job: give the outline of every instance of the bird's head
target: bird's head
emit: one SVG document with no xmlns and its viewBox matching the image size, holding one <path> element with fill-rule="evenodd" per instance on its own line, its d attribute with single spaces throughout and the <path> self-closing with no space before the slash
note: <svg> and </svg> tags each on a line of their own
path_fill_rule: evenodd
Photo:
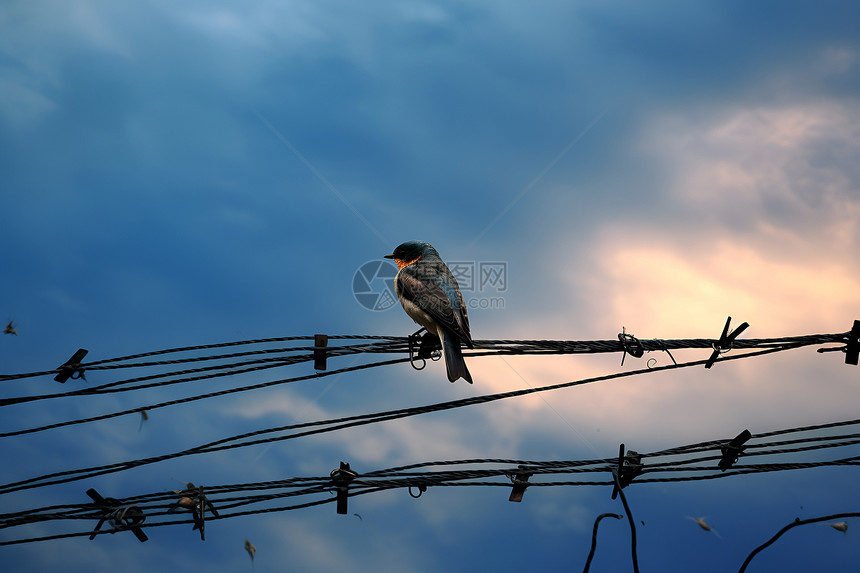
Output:
<svg viewBox="0 0 860 573">
<path fill-rule="evenodd" d="M 402 268 L 407 265 L 423 257 L 434 256 L 438 257 L 436 250 L 427 242 L 415 240 L 411 240 L 403 243 L 396 248 L 392 254 L 386 255 L 383 258 L 393 259 L 398 266 L 398 268 Z"/>
</svg>

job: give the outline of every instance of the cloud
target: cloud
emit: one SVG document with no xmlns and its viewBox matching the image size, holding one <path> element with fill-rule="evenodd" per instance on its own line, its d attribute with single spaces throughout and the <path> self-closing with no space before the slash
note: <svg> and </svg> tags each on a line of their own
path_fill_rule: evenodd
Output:
<svg viewBox="0 0 860 573">
<path fill-rule="evenodd" d="M 804 103 L 720 110 L 705 119 L 681 114 L 663 116 L 653 121 L 642 139 L 642 149 L 652 149 L 658 161 L 673 173 L 666 199 L 678 202 L 698 220 L 732 221 L 756 232 L 789 231 L 813 245 L 832 240 L 853 241 L 857 239 L 857 221 L 860 214 L 857 189 L 860 172 L 853 158 L 860 147 L 860 105 L 831 99 Z"/>
<path fill-rule="evenodd" d="M 758 336 L 808 332 L 812 330 L 840 329 L 845 326 L 846 318 L 859 310 L 856 295 L 860 290 L 860 277 L 837 261 L 800 260 L 794 261 L 775 260 L 769 253 L 724 238 L 714 238 L 712 244 L 697 244 L 698 250 L 687 251 L 680 236 L 669 242 L 663 236 L 633 244 L 611 245 L 600 262 L 600 279 L 594 287 L 602 292 L 604 318 L 617 323 L 635 325 L 650 332 L 673 332 L 693 335 L 707 325 L 713 325 L 714 337 L 724 316 L 731 315 L 758 325 Z"/>
<path fill-rule="evenodd" d="M 288 564 L 291 569 L 313 572 L 317 571 L 356 570 L 383 572 L 410 572 L 424 570 L 426 559 L 415 558 L 424 551 L 414 545 L 411 533 L 386 530 L 386 536 L 374 535 L 380 528 L 379 520 L 392 516 L 364 513 L 362 520 L 354 516 L 339 516 L 335 521 L 328 512 L 335 513 L 331 506 L 325 508 L 326 514 L 296 515 L 289 519 L 280 516 L 267 520 L 269 534 L 262 540 L 255 543 L 258 547 L 257 559 L 259 567 L 263 558 L 268 563 Z M 352 502 L 354 506 L 360 503 L 363 508 L 372 495 Z"/>
<path fill-rule="evenodd" d="M 670 113 L 647 123 L 637 145 L 640 155 L 652 158 L 661 186 L 645 180 L 641 193 L 653 202 L 646 215 L 627 211 L 594 227 L 593 236 L 582 239 L 582 229 L 561 232 L 546 253 L 547 286 L 556 275 L 553 315 L 542 319 L 557 334 L 559 317 L 575 320 L 579 331 L 605 333 L 608 324 L 622 327 L 641 338 L 717 338 L 727 315 L 753 325 L 744 338 L 772 337 L 844 331 L 860 313 L 860 272 L 853 263 L 860 248 L 860 176 L 853 158 L 860 152 L 860 107 L 851 102 L 823 99 L 798 103 L 723 107 Z M 759 429 L 791 426 L 789 419 L 821 422 L 846 413 L 840 402 L 852 391 L 844 369 L 831 359 L 808 350 L 725 365 L 709 372 L 685 370 L 598 383 L 542 395 L 497 403 L 486 417 L 500 435 L 509 436 L 513 443 L 527 443 L 528 436 L 516 437 L 518 427 L 556 442 L 569 424 L 591 448 L 603 451 L 608 442 L 634 435 L 651 444 L 677 445 L 691 440 L 716 438 L 733 424 L 759 424 Z M 619 356 L 511 360 L 516 376 L 495 357 L 469 363 L 477 382 L 485 381 L 495 391 L 578 379 L 617 370 Z M 706 350 L 672 352 L 678 361 L 706 358 Z M 822 371 L 832 372 L 826 398 L 816 381 Z M 670 360 L 660 352 L 645 356 L 665 365 Z M 562 252 L 571 245 L 582 245 L 585 255 Z M 642 368 L 645 363 L 629 358 L 626 367 Z M 516 326 L 524 327 L 521 316 L 511 316 Z M 558 260 L 578 261 L 577 265 L 559 265 Z"/>
<path fill-rule="evenodd" d="M 814 329 L 842 329 L 848 317 L 860 314 L 856 296 L 860 282 L 860 273 L 850 262 L 860 246 L 860 198 L 857 193 L 860 174 L 853 159 L 860 150 L 860 105 L 824 99 L 811 103 L 724 109 L 697 114 L 681 113 L 666 115 L 649 123 L 638 147 L 664 170 L 666 187 L 654 194 L 665 208 L 652 219 L 612 221 L 597 229 L 588 246 L 598 245 L 588 260 L 589 273 L 568 274 L 567 282 L 576 286 L 584 300 L 599 301 L 587 310 L 591 320 L 624 324 L 632 328 L 693 334 L 707 324 L 720 324 L 720 318 L 730 314 L 759 326 L 759 333 L 775 335 Z"/>
<path fill-rule="evenodd" d="M 448 422 L 443 415 L 428 415 L 373 424 L 325 434 L 320 438 L 322 443 L 336 445 L 349 459 L 365 466 L 380 468 L 387 464 L 408 463 L 433 459 L 450 459 L 478 457 L 480 445 L 468 440 L 465 435 L 470 432 L 469 427 Z M 249 398 L 230 406 L 230 413 L 243 418 L 267 420 L 277 419 L 279 425 L 337 418 L 351 414 L 327 410 L 316 403 L 325 391 L 313 399 L 304 398 L 296 392 L 282 390 L 278 395 L 264 398 Z"/>
<path fill-rule="evenodd" d="M 511 282 L 503 309 L 473 312 L 475 338 L 613 338 L 623 325 L 639 337 L 717 336 L 727 315 L 753 323 L 745 337 L 845 330 L 856 316 L 858 223 L 856 36 L 848 10 L 735 6 L 655 9 L 587 3 L 572 6 L 389 2 L 368 9 L 345 2 L 172 3 L 161 0 L 129 5 L 72 0 L 60 6 L 37 0 L 6 3 L 0 13 L 0 121 L 8 175 L 5 234 L 14 282 L 4 285 L 21 311 L 11 317 L 30 327 L 3 360 L 24 370 L 56 367 L 80 343 L 96 358 L 187 344 L 312 332 L 407 333 L 414 328 L 400 310 L 373 314 L 356 304 L 348 287 L 358 265 L 383 252 L 370 233 L 254 115 L 256 108 L 386 236 L 425 236 L 450 259 L 510 262 Z M 343 459 L 361 472 L 406 462 L 477 457 L 564 459 L 612 456 L 621 442 L 640 451 L 708 439 L 852 416 L 860 386 L 840 356 L 807 349 L 770 357 L 616 380 L 265 445 L 174 460 L 52 489 L 28 505 L 75 503 L 89 485 L 116 497 L 177 487 L 170 477 L 212 485 L 328 473 Z M 304 570 L 474 569 L 477 562 L 511 568 L 534 557 L 513 543 L 487 554 L 514 525 L 550 569 L 587 545 L 593 513 L 580 508 L 609 502 L 606 488 L 533 488 L 523 504 L 508 504 L 506 488 L 432 488 L 418 504 L 403 490 L 359 497 L 349 506 L 365 518 L 335 515 L 332 506 L 212 522 L 210 543 L 188 546 L 191 526 L 155 528 L 147 545 L 121 533 L 94 541 L 105 553 L 80 553 L 78 540 L 13 548 L 12 566 L 30 555 L 51 565 L 64 550 L 66 570 L 106 569 L 105 558 L 124 554 L 131 562 L 160 561 L 176 570 L 249 567 L 244 537 L 258 545 L 256 568 L 269 561 Z M 417 373 L 407 366 L 348 376 L 349 385 L 296 384 L 156 410 L 141 432 L 137 415 L 17 439 L 6 446 L 23 463 L 5 470 L 12 481 L 39 473 L 155 455 L 256 429 L 580 379 L 619 370 L 619 354 L 598 356 L 467 358 L 476 383 L 449 385 L 438 362 Z M 40 408 L 36 420 L 81 417 L 204 391 L 193 384 Z M 464 247 L 604 109 L 605 117 L 471 250 Z M 665 353 L 653 353 L 623 366 L 639 369 L 649 357 L 668 364 Z M 246 378 L 212 380 L 213 389 L 241 385 Z M 707 350 L 674 353 L 677 359 L 705 357 Z M 430 198 L 416 218 L 413 198 Z M 644 507 L 654 486 L 634 495 Z M 27 420 L 23 406 L 8 423 Z M 768 478 L 768 496 L 782 486 Z"/>
</svg>

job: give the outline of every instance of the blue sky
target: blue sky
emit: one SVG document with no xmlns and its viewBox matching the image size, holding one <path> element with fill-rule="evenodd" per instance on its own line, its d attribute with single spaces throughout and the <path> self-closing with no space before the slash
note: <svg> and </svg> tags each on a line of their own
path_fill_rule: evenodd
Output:
<svg viewBox="0 0 860 573">
<path fill-rule="evenodd" d="M 0 319 L 13 320 L 20 335 L 0 337 L 0 373 L 53 369 L 83 346 L 94 360 L 164 348 L 278 336 L 328 334 L 406 335 L 416 328 L 399 307 L 376 313 L 363 308 L 351 293 L 355 270 L 410 238 L 430 241 L 447 261 L 506 263 L 507 289 L 464 293 L 469 300 L 498 297 L 502 305 L 469 311 L 474 339 L 614 339 L 622 327 L 642 338 L 717 337 L 727 315 L 752 324 L 745 337 L 845 332 L 860 315 L 860 170 L 860 69 L 855 2 L 565 2 L 102 2 L 5 1 L 0 8 Z M 181 482 L 229 484 L 327 473 L 345 459 L 359 472 L 426 460 L 493 457 L 544 460 L 610 457 L 622 441 L 641 452 L 717 438 L 856 418 L 858 372 L 838 356 L 806 349 L 746 361 L 599 384 L 286 442 L 184 459 L 0 498 L 0 511 L 82 501 L 89 486 L 115 498 L 177 488 Z M 156 564 L 178 571 L 250 569 L 244 538 L 258 546 L 255 570 L 368 571 L 578 570 L 585 563 L 594 516 L 622 508 L 606 488 L 532 488 L 518 505 L 494 488 L 442 488 L 417 501 L 398 491 L 358 497 L 349 505 L 363 518 L 337 516 L 332 506 L 211 522 L 204 544 L 185 526 L 154 528 L 145 545 L 126 534 L 2 547 L 0 561 L 15 571 L 144 571 Z M 419 372 L 402 365 L 160 409 L 139 430 L 136 416 L 0 440 L 3 484 L 50 472 L 156 455 L 261 427 L 425 404 L 608 373 L 620 368 L 615 357 L 467 358 L 476 384 L 449 384 L 439 363 Z M 856 510 L 851 467 L 679 484 L 643 484 L 626 489 L 637 521 L 642 570 L 735 571 L 751 550 L 793 519 Z M 757 558 L 751 568 L 843 566 L 858 559 L 853 522 L 845 536 L 824 526 L 802 528 Z M 204 386 L 5 407 L 2 431 L 135 407 L 210 389 Z M 626 528 L 605 522 L 592 572 L 628 568 Z M 47 377 L 6 384 L 3 395 L 54 392 L 58 384 Z M 303 364 L 245 377 L 241 384 L 311 373 Z M 685 516 L 705 516 L 722 537 L 706 534 Z M 91 373 L 89 383 L 112 381 L 108 373 Z"/>
</svg>

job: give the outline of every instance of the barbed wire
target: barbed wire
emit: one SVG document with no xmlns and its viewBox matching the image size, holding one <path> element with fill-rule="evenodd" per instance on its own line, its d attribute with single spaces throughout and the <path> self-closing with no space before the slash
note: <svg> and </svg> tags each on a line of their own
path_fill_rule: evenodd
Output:
<svg viewBox="0 0 860 573">
<path fill-rule="evenodd" d="M 85 363 L 81 365 L 88 369 L 116 363 L 174 353 L 178 353 L 246 345 L 264 344 L 278 342 L 314 340 L 314 336 L 291 336 L 256 339 L 179 347 L 146 352 Z M 57 373 L 58 369 L 8 375 L 0 375 L 0 381 L 20 379 L 53 374 Z M 369 335 L 333 335 L 328 338 L 337 339 L 351 339 L 388 340 L 392 337 Z M 173 364 L 194 361 L 190 359 L 176 359 L 160 363 L 165 364 Z M 204 357 L 201 359 L 209 359 L 213 360 L 234 355 Z M 118 366 L 129 368 L 139 366 L 135 363 Z"/>
<path fill-rule="evenodd" d="M 712 364 L 717 357 L 721 361 L 753 357 L 813 345 L 846 344 L 848 333 L 762 339 L 733 340 L 727 346 L 722 339 L 641 340 L 626 334 L 618 340 L 571 341 L 545 340 L 475 340 L 475 350 L 465 353 L 468 357 L 485 356 L 620 353 L 641 357 L 643 352 L 666 351 L 673 364 L 621 372 L 572 381 L 407 408 L 286 425 L 243 433 L 171 453 L 111 464 L 56 472 L 0 486 L 0 494 L 77 481 L 185 456 L 242 448 L 532 394 L 659 371 Z M 283 480 L 206 487 L 206 495 L 221 511 L 209 520 L 301 509 L 337 502 L 339 511 L 346 498 L 397 489 L 407 489 L 412 497 L 420 497 L 429 487 L 540 487 L 615 486 L 621 495 L 631 527 L 634 569 L 637 565 L 634 522 L 623 494 L 624 483 L 619 457 L 589 460 L 553 461 L 478 459 L 425 462 L 351 475 L 346 482 L 336 480 L 334 470 L 330 476 L 296 477 Z M 0 433 L 0 437 L 9 437 L 95 421 L 235 393 L 377 367 L 416 361 L 417 342 L 414 338 L 358 335 L 335 335 L 327 338 L 361 342 L 339 346 L 301 346 L 246 350 L 203 356 L 181 356 L 171 359 L 145 360 L 160 356 L 258 344 L 315 340 L 314 336 L 281 337 L 158 350 L 74 365 L 76 373 L 134 368 L 161 368 L 181 364 L 202 364 L 63 392 L 0 399 L 0 407 L 56 398 L 102 395 L 234 376 L 316 360 L 358 355 L 404 354 L 408 357 L 379 361 L 205 393 L 81 419 L 63 421 L 39 427 Z M 717 473 L 714 462 L 724 459 L 727 440 L 713 440 L 637 455 L 636 484 L 698 481 L 753 474 L 830 467 L 860 466 L 860 455 L 821 460 L 771 460 L 813 451 L 830 452 L 860 444 L 860 432 L 807 436 L 770 442 L 762 440 L 802 432 L 816 432 L 860 424 L 858 419 L 760 433 L 740 450 L 745 460 Z M 91 502 L 42 507 L 0 515 L 0 530 L 50 522 L 100 521 L 96 529 L 0 541 L 0 546 L 74 537 L 110 534 L 132 528 L 119 519 L 111 519 L 112 529 L 97 530 L 108 516 L 107 509 Z M 148 517 L 164 520 L 135 523 L 134 528 L 189 524 L 202 528 L 202 519 L 195 513 L 193 521 L 175 515 L 178 496 L 194 493 L 190 483 L 187 490 L 158 492 L 114 500 L 123 509 L 133 506 Z M 707 348 L 714 351 L 710 359 L 677 363 L 669 350 Z M 0 375 L 0 383 L 56 373 L 63 368 L 15 375 Z M 520 475 L 549 477 L 548 481 L 520 481 Z M 276 504 L 281 500 L 323 496 L 309 501 Z M 741 571 L 753 556 L 783 533 L 787 528 L 751 554 Z M 589 563 L 596 547 L 596 521 Z M 724 356 L 731 349 L 751 351 Z M 751 463 L 755 457 L 769 458 L 760 463 Z M 820 348 L 820 352 L 843 348 Z"/>
<path fill-rule="evenodd" d="M 720 339 L 638 339 L 626 333 L 617 340 L 596 340 L 576 341 L 554 340 L 516 340 L 494 339 L 474 341 L 474 350 L 509 355 L 534 354 L 586 354 L 628 352 L 633 345 L 645 352 L 700 348 L 714 349 L 720 343 Z M 233 359 L 253 355 L 302 352 L 309 353 L 298 356 L 273 357 L 261 361 L 296 363 L 314 359 L 313 351 L 320 348 L 304 346 L 285 348 L 263 349 L 216 355 L 183 357 L 169 360 L 134 362 L 129 361 L 154 356 L 244 345 L 262 344 L 273 342 L 314 340 L 314 336 L 295 336 L 231 342 L 167 349 L 77 364 L 76 370 L 91 371 L 136 368 Z M 325 347 L 325 353 L 330 357 L 369 353 L 408 353 L 416 343 L 413 337 L 362 335 L 326 335 L 329 340 L 376 340 L 381 342 Z M 746 349 L 799 344 L 803 346 L 846 342 L 847 333 L 820 334 L 760 339 L 737 339 L 732 341 L 731 348 Z M 31 399 L 47 399 L 100 392 L 113 386 L 128 384 L 153 378 L 146 377 L 119 381 L 108 385 L 66 392 L 29 397 Z M 61 367 L 52 370 L 0 375 L 0 381 L 10 381 L 53 374 L 61 371 Z M 223 365 L 158 374 L 161 378 L 221 368 L 229 368 L 257 363 L 257 360 L 243 363 Z"/>
<path fill-rule="evenodd" d="M 206 498 L 220 512 L 208 520 L 300 509 L 337 501 L 330 495 L 341 490 L 346 497 L 398 489 L 407 489 L 413 497 L 419 497 L 430 488 L 447 487 L 515 487 L 515 477 L 527 472 L 532 479 L 519 483 L 529 488 L 597 486 L 607 487 L 616 483 L 617 457 L 581 460 L 535 460 L 483 458 L 423 462 L 353 474 L 345 486 L 335 478 L 335 472 L 328 476 L 293 477 L 262 482 L 205 486 Z M 826 460 L 804 461 L 782 459 L 808 448 L 787 449 L 778 447 L 781 441 L 762 441 L 762 436 L 775 436 L 808 431 L 804 426 L 764 433 L 753 437 L 743 453 L 743 460 L 726 471 L 719 471 L 716 462 L 721 455 L 701 456 L 702 452 L 719 452 L 728 440 L 713 440 L 640 454 L 641 471 L 631 483 L 636 484 L 699 481 L 754 474 L 840 466 L 860 466 L 860 456 L 834 457 Z M 36 508 L 0 514 L 0 529 L 21 527 L 37 523 L 95 521 L 105 518 L 105 510 L 92 503 L 75 503 Z M 175 514 L 178 500 L 197 491 L 191 483 L 186 489 L 154 492 L 116 500 L 116 508 L 136 507 L 150 521 L 138 527 L 154 527 L 195 523 Z M 811 447 L 837 449 L 849 447 L 855 442 L 844 440 L 842 435 L 811 435 L 791 441 L 797 445 L 805 443 Z M 92 530 L 2 541 L 0 546 L 93 534 Z M 849 425 L 860 425 L 860 420 L 847 420 L 814 426 L 816 432 Z M 278 501 L 309 496 L 319 498 L 286 505 L 270 505 Z M 768 457 L 770 461 L 759 463 L 749 462 L 756 457 Z M 123 528 L 115 528 L 97 534 L 114 533 Z M 175 519 L 153 522 L 152 518 L 168 518 Z M 411 494 L 413 488 L 421 492 L 417 496 Z M 550 479 L 539 482 L 541 476 Z"/>
<path fill-rule="evenodd" d="M 100 385 L 62 392 L 0 399 L 0 407 L 23 403 L 50 399 L 107 394 L 152 388 L 220 377 L 238 375 L 265 369 L 291 365 L 313 360 L 314 354 L 302 354 L 304 355 L 263 358 L 254 360 L 227 364 L 221 364 L 130 378 Z M 178 361 L 164 361 L 160 362 L 139 363 L 106 367 L 97 366 L 92 368 L 87 364 L 79 364 L 75 370 L 81 371 L 118 368 L 148 367 L 167 364 L 174 364 Z M 332 347 L 327 349 L 328 354 L 335 357 L 356 354 L 370 353 L 365 344 L 347 347 Z M 119 387 L 131 384 L 169 378 L 203 372 L 209 373 L 202 375 L 137 385 L 124 388 Z M 227 355 L 184 359 L 180 362 L 223 359 Z M 304 351 L 308 348 L 299 348 L 295 349 L 278 349 L 277 352 L 294 351 Z M 384 352 L 378 347 L 373 349 L 373 353 Z M 57 371 L 50 371 L 51 375 Z"/>
<path fill-rule="evenodd" d="M 499 393 L 482 395 L 450 401 L 401 409 L 293 424 L 257 430 L 228 437 L 176 452 L 117 463 L 52 473 L 16 482 L 0 485 L 0 494 L 69 482 L 112 473 L 181 457 L 245 447 L 292 439 L 429 413 L 442 411 L 533 394 L 637 375 L 704 365 L 706 360 L 688 362 L 621 372 L 566 382 Z M 734 360 L 769 354 L 797 347 L 798 346 L 771 347 L 761 350 L 726 357 L 721 360 Z M 281 432 L 294 432 L 284 435 L 261 438 L 264 434 L 273 434 Z M 231 389 L 220 392 L 224 394 L 239 389 Z"/>
<path fill-rule="evenodd" d="M 0 433 L 0 438 L 9 437 L 32 433 L 74 425 L 104 420 L 145 411 L 149 411 L 175 405 L 188 403 L 209 398 L 225 396 L 231 394 L 255 390 L 302 381 L 373 368 L 408 362 L 408 357 L 353 366 L 289 378 L 269 381 L 237 387 L 141 406 L 100 415 L 65 421 L 31 428 Z M 236 374 L 238 372 L 230 372 L 221 374 L 225 376 Z"/>
<path fill-rule="evenodd" d="M 415 338 L 362 335 L 335 335 L 327 338 L 349 340 L 381 340 L 385 342 L 355 344 L 350 346 L 278 348 L 202 357 L 196 356 L 166 361 L 118 364 L 125 361 L 165 354 L 261 343 L 311 340 L 313 336 L 281 337 L 167 349 L 76 365 L 80 373 L 89 369 L 146 367 L 204 360 L 215 360 L 276 352 L 312 352 L 293 356 L 270 357 L 230 364 L 219 364 L 131 378 L 91 387 L 58 393 L 13 397 L 0 399 L 0 407 L 54 398 L 99 395 L 145 389 L 244 374 L 314 360 L 320 350 L 324 351 L 327 358 L 360 354 L 407 353 L 409 358 L 381 361 L 329 371 L 318 371 L 313 374 L 280 379 L 184 397 L 93 416 L 53 423 L 25 429 L 0 432 L 0 438 L 15 436 L 103 420 L 201 400 L 359 370 L 414 361 Z M 715 353 L 727 352 L 729 348 L 721 348 L 722 341 L 710 339 L 661 339 L 639 340 L 627 333 L 614 340 L 576 341 L 541 340 L 484 340 L 475 342 L 475 350 L 468 356 L 599 353 L 608 352 L 630 353 L 632 344 L 644 352 L 686 348 L 712 348 Z M 830 343 L 845 343 L 848 333 L 838 333 L 762 339 L 738 339 L 731 342 L 730 348 L 780 350 Z M 0 376 L 0 380 L 11 380 L 15 376 L 24 377 L 39 373 Z"/>
</svg>

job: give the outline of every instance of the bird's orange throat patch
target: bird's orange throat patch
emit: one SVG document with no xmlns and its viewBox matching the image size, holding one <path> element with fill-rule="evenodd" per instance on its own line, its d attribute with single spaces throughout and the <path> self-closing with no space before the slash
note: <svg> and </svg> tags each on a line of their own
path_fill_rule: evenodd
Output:
<svg viewBox="0 0 860 573">
<path fill-rule="evenodd" d="M 402 259 L 394 259 L 394 260 L 397 265 L 399 270 L 419 260 L 421 258 L 420 256 L 415 259 L 408 261 L 406 261 Z"/>
</svg>

